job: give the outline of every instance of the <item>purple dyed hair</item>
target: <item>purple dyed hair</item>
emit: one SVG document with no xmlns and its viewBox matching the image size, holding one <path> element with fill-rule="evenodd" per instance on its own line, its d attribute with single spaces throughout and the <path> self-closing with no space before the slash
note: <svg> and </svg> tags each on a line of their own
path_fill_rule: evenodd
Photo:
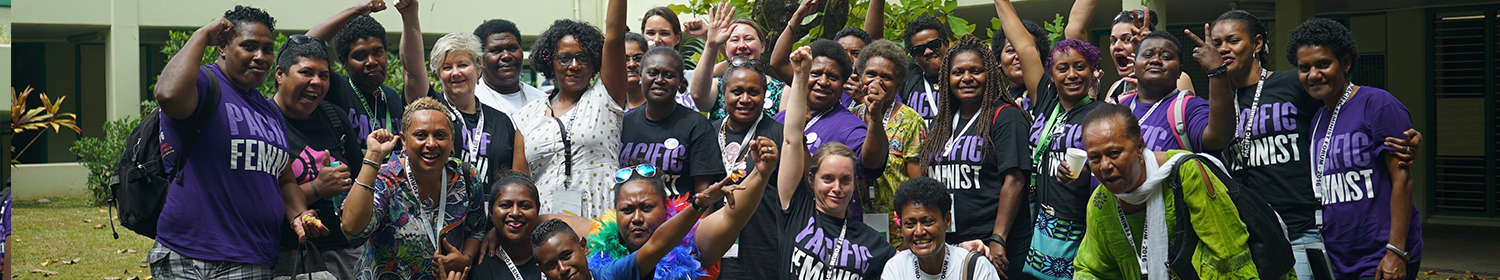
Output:
<svg viewBox="0 0 1500 280">
<path fill-rule="evenodd" d="M 1070 38 L 1058 42 L 1052 47 L 1051 52 L 1048 57 L 1046 65 L 1050 68 L 1055 65 L 1055 57 L 1062 53 L 1069 51 L 1074 51 L 1084 56 L 1089 65 L 1095 69 L 1099 69 L 1100 59 L 1099 55 L 1100 50 L 1096 47 L 1085 41 Z"/>
</svg>

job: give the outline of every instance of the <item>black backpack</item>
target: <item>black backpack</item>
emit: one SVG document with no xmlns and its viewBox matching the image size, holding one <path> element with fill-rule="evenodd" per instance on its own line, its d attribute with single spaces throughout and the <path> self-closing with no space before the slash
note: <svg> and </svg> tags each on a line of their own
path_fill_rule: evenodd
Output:
<svg viewBox="0 0 1500 280">
<path fill-rule="evenodd" d="M 1249 234 L 1246 244 L 1261 279 L 1280 279 L 1287 275 L 1293 268 L 1295 261 L 1289 240 L 1278 216 L 1270 205 L 1254 192 L 1242 186 L 1217 165 L 1201 155 L 1189 154 L 1187 158 L 1177 163 L 1170 176 L 1165 181 L 1175 192 L 1174 200 L 1179 209 L 1176 216 L 1177 229 L 1173 233 L 1174 241 L 1171 248 L 1168 265 L 1180 279 L 1201 279 L 1193 266 L 1193 254 L 1200 240 L 1196 234 L 1186 209 L 1179 171 L 1182 166 L 1190 162 L 1198 162 L 1209 170 L 1201 170 L 1203 174 L 1211 174 L 1223 183 L 1238 212 L 1240 220 L 1244 223 Z"/>
<path fill-rule="evenodd" d="M 190 129 L 178 132 L 183 146 L 175 149 L 177 169 L 168 171 L 163 164 L 160 127 L 161 110 L 157 109 L 145 115 L 127 138 L 120 158 L 107 184 L 111 193 L 110 204 L 119 210 L 118 219 L 122 226 L 148 238 L 156 238 L 156 229 L 158 220 L 164 205 L 169 185 L 177 179 L 191 152 L 206 120 L 199 120 L 191 125 Z M 208 93 L 201 97 L 207 98 L 197 110 L 205 110 L 201 116 L 214 116 L 219 106 L 221 94 L 218 77 L 210 70 L 206 75 L 209 82 Z M 115 231 L 111 222 L 114 238 L 119 239 L 119 234 Z"/>
</svg>

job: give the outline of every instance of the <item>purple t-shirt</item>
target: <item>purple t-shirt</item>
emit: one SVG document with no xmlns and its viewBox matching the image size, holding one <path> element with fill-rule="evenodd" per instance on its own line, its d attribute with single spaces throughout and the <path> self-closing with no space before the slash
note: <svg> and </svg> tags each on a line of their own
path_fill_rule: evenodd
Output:
<svg viewBox="0 0 1500 280">
<path fill-rule="evenodd" d="M 1322 153 L 1332 114 L 1331 110 L 1321 107 L 1314 116 L 1311 150 L 1314 168 L 1322 162 L 1323 189 L 1321 197 L 1324 218 L 1323 233 L 1332 265 L 1339 279 L 1351 279 L 1374 276 L 1380 261 L 1385 255 L 1391 227 L 1390 203 L 1393 190 L 1389 172 L 1382 157 L 1382 153 L 1395 150 L 1383 144 L 1385 137 L 1404 138 L 1403 132 L 1411 127 L 1410 114 L 1406 107 L 1385 90 L 1369 87 L 1363 87 L 1342 105 L 1326 154 Z M 1412 263 L 1422 259 L 1421 217 L 1413 206 L 1404 249 L 1410 253 Z"/>
<path fill-rule="evenodd" d="M 827 143 L 834 142 L 844 144 L 853 150 L 856 155 L 860 154 L 867 132 L 867 127 L 861 119 L 848 110 L 841 108 L 830 108 L 829 112 L 819 116 L 816 112 L 809 120 L 805 132 L 808 153 L 815 153 L 819 147 Z M 785 123 L 785 111 L 775 114 L 774 119 L 780 123 Z"/>
<path fill-rule="evenodd" d="M 1176 91 L 1169 94 L 1155 104 L 1140 102 L 1138 93 L 1122 100 L 1120 104 L 1131 107 L 1135 116 L 1140 119 L 1141 135 L 1145 142 L 1147 149 L 1153 151 L 1166 151 L 1170 149 L 1179 149 L 1202 153 L 1202 134 L 1208 123 L 1209 111 L 1209 105 L 1207 100 L 1193 96 L 1189 94 L 1183 97 L 1187 99 L 1182 114 L 1186 129 L 1181 137 L 1186 138 L 1188 143 L 1191 147 L 1181 147 L 1173 125 L 1169 121 L 1172 109 L 1178 97 Z"/>
<path fill-rule="evenodd" d="M 179 121 L 166 116 L 161 117 L 162 157 L 169 171 L 182 165 L 181 178 L 171 185 L 159 220 L 157 242 L 181 255 L 200 260 L 275 266 L 278 253 L 279 227 L 285 218 L 278 178 L 290 160 L 281 112 L 255 89 L 242 90 L 232 85 L 216 64 L 200 68 L 196 85 L 200 96 L 198 108 L 191 117 Z M 198 120 L 201 130 L 191 154 L 184 164 L 177 162 L 177 153 L 182 144 L 178 131 L 192 128 L 194 120 Z M 221 98 L 220 104 L 207 104 L 206 89 L 219 86 Z M 203 115 L 207 106 L 217 106 L 213 115 Z M 219 83 L 210 85 L 206 75 L 215 75 Z"/>
</svg>

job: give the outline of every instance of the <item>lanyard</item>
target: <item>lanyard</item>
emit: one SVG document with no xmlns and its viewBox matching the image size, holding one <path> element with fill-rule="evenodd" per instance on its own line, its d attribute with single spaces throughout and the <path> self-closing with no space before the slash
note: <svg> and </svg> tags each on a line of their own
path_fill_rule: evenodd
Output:
<svg viewBox="0 0 1500 280">
<path fill-rule="evenodd" d="M 1247 142 L 1253 133 L 1252 126 L 1259 110 L 1259 101 L 1262 92 L 1264 81 L 1269 76 L 1269 71 L 1263 69 L 1257 83 L 1255 93 L 1252 100 L 1249 118 L 1245 119 L 1244 122 L 1243 132 L 1241 136 L 1242 143 Z M 1235 101 L 1236 113 L 1244 109 L 1239 108 L 1239 103 Z"/>
<path fill-rule="evenodd" d="M 1138 263 L 1142 275 L 1148 275 L 1148 268 L 1147 252 L 1148 248 L 1147 244 L 1149 222 L 1143 224 L 1143 235 L 1139 247 L 1134 243 L 1131 229 L 1126 219 L 1126 216 L 1120 205 L 1117 204 L 1117 212 L 1127 243 L 1131 244 L 1132 248 L 1136 250 Z"/>
<path fill-rule="evenodd" d="M 356 95 L 361 104 L 366 110 L 367 114 L 382 120 L 382 128 L 390 129 L 390 121 L 389 114 L 391 113 L 388 109 L 385 114 L 379 114 L 372 108 L 363 95 L 363 93 L 359 92 L 359 88 L 353 83 L 352 78 L 348 80 L 351 87 L 355 91 L 354 95 Z M 387 101 L 382 91 L 377 87 L 376 89 L 377 95 L 380 99 L 383 102 Z M 375 108 L 382 107 L 380 106 L 376 106 Z"/>
<path fill-rule="evenodd" d="M 814 115 L 810 120 L 806 123 L 805 128 L 810 128 L 825 116 L 831 113 L 833 108 L 831 108 L 824 111 Z"/>
<path fill-rule="evenodd" d="M 447 193 L 447 171 L 445 166 L 440 172 L 442 173 L 440 183 L 441 195 L 440 202 L 437 207 L 437 212 L 432 212 L 424 217 L 429 221 L 426 224 L 432 225 L 432 230 L 428 232 L 430 239 L 435 251 L 440 251 L 439 237 L 441 233 L 444 212 L 446 211 Z M 418 189 L 417 181 L 410 168 L 411 164 L 404 153 L 401 158 L 405 161 L 404 167 L 409 184 L 413 195 L 418 205 L 419 213 L 423 207 L 420 202 L 421 198 Z"/>
<path fill-rule="evenodd" d="M 1315 172 L 1312 181 L 1314 188 L 1315 197 L 1320 199 L 1324 197 L 1325 187 L 1323 178 L 1327 163 L 1328 151 L 1335 126 L 1343 104 L 1347 102 L 1352 94 L 1354 85 L 1351 81 L 1346 88 L 1346 91 L 1331 113 L 1330 122 L 1326 130 L 1322 143 L 1318 159 L 1312 169 Z M 1313 123 L 1315 126 L 1313 132 L 1317 129 L 1316 125 L 1321 122 L 1321 113 Z"/>
<path fill-rule="evenodd" d="M 465 161 L 471 164 L 477 164 L 478 157 L 480 152 L 479 145 L 484 130 L 485 120 L 482 106 L 476 99 L 475 103 L 478 120 L 476 130 L 466 139 L 467 143 L 466 153 L 464 157 Z M 467 124 L 467 120 L 463 117 L 463 113 L 450 103 L 448 107 L 452 110 L 455 119 L 459 121 L 461 130 L 468 131 Z"/>
<path fill-rule="evenodd" d="M 1066 123 L 1066 121 L 1073 110 L 1091 101 L 1090 97 L 1086 96 L 1071 108 L 1059 115 L 1061 103 L 1056 104 L 1042 130 L 1038 140 L 1039 144 L 1033 151 L 1033 162 L 1039 165 L 1043 156 L 1049 148 L 1055 137 L 1060 136 L 1060 134 L 1053 131 L 1059 122 Z"/>
<path fill-rule="evenodd" d="M 519 280 L 523 280 L 518 268 L 510 257 L 509 257 L 507 251 L 506 253 L 502 247 L 500 253 L 506 265 L 514 279 Z"/>
<path fill-rule="evenodd" d="M 841 227 L 839 236 L 834 244 L 835 248 L 830 252 L 833 254 L 828 257 L 828 263 L 824 267 L 824 271 L 823 275 L 828 275 L 828 271 L 838 264 L 841 250 L 847 242 L 846 235 L 848 219 L 846 217 Z"/>
<path fill-rule="evenodd" d="M 1150 107 L 1147 112 L 1138 119 L 1138 124 L 1143 125 L 1146 119 L 1150 117 L 1153 112 L 1163 103 L 1168 103 L 1165 96 L 1160 100 L 1159 100 Z M 1132 102 L 1129 102 L 1129 106 L 1132 110 L 1136 109 L 1136 105 L 1140 99 L 1141 94 L 1137 93 L 1133 98 Z M 1178 91 L 1174 91 L 1167 96 L 1175 96 Z"/>
<path fill-rule="evenodd" d="M 729 120 L 727 119 L 722 123 L 718 139 L 719 145 L 725 149 L 726 153 L 723 154 L 722 159 L 726 173 L 734 174 L 735 165 L 743 161 L 744 157 L 749 154 L 747 147 L 748 143 L 754 135 L 759 122 L 765 114 L 758 114 L 751 127 L 746 131 L 742 141 L 738 142 L 738 149 L 734 150 L 732 154 L 728 153 L 730 149 L 728 144 L 725 138 L 728 132 L 727 127 Z M 739 153 L 744 150 L 744 154 Z"/>
<path fill-rule="evenodd" d="M 922 78 L 924 84 L 925 90 L 924 94 L 928 96 L 928 98 L 925 98 L 926 102 L 930 109 L 932 114 L 935 115 L 939 112 L 939 108 L 937 104 L 935 99 L 937 98 L 933 92 L 931 84 L 924 79 L 926 78 Z"/>
<path fill-rule="evenodd" d="M 976 120 L 980 119 L 980 114 L 976 113 L 965 125 L 961 131 L 958 130 L 958 122 L 953 122 L 953 131 L 958 132 L 951 134 L 945 146 L 944 157 L 950 157 L 957 139 L 967 133 L 973 126 Z M 954 119 L 960 119 L 960 114 L 955 113 Z"/>
</svg>

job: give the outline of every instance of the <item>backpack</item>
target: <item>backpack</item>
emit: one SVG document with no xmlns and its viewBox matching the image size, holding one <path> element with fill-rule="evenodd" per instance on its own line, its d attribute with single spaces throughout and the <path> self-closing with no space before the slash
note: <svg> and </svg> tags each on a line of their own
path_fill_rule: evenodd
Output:
<svg viewBox="0 0 1500 280">
<path fill-rule="evenodd" d="M 1185 204 L 1179 171 L 1182 166 L 1190 162 L 1200 162 L 1200 170 L 1205 175 L 1204 180 L 1211 182 L 1206 175 L 1211 174 L 1225 185 L 1227 192 L 1248 232 L 1246 244 L 1261 279 L 1281 279 L 1292 270 L 1295 261 L 1290 242 L 1277 214 L 1268 203 L 1253 191 L 1243 187 L 1235 181 L 1219 166 L 1200 154 L 1188 154 L 1186 158 L 1173 166 L 1173 172 L 1164 182 L 1175 191 L 1174 202 L 1182 209 Z M 1197 245 L 1200 241 L 1190 221 L 1190 214 L 1184 210 L 1179 210 L 1176 214 L 1177 229 L 1171 234 L 1175 240 L 1170 247 L 1168 266 L 1181 279 L 1200 279 L 1194 267 L 1193 255 Z M 1213 196 L 1213 190 L 1210 186 L 1208 195 Z"/>
<path fill-rule="evenodd" d="M 1185 108 L 1188 100 L 1197 96 L 1191 90 L 1178 90 L 1177 97 L 1168 107 L 1168 121 L 1173 127 L 1172 134 L 1182 150 L 1195 151 L 1184 135 L 1187 134 L 1187 128 L 1185 122 Z M 1138 91 L 1131 91 L 1120 96 L 1117 100 L 1122 101 L 1138 95 Z"/>
<path fill-rule="evenodd" d="M 182 146 L 177 151 L 176 161 L 180 165 L 174 170 L 167 171 L 164 165 L 160 127 L 160 122 L 163 114 L 159 108 L 145 115 L 127 138 L 120 159 L 107 183 L 111 196 L 108 201 L 112 207 L 119 209 L 118 218 L 122 226 L 138 234 L 155 239 L 158 219 L 164 205 L 169 185 L 179 178 L 182 166 L 189 157 L 204 124 L 198 123 L 190 124 L 191 128 L 180 133 Z M 216 114 L 221 96 L 218 77 L 210 71 L 205 75 L 209 81 L 208 93 L 201 97 L 207 98 L 197 110 L 205 110 L 203 116 L 212 116 Z M 120 237 L 111 224 L 112 231 L 115 239 Z"/>
</svg>

